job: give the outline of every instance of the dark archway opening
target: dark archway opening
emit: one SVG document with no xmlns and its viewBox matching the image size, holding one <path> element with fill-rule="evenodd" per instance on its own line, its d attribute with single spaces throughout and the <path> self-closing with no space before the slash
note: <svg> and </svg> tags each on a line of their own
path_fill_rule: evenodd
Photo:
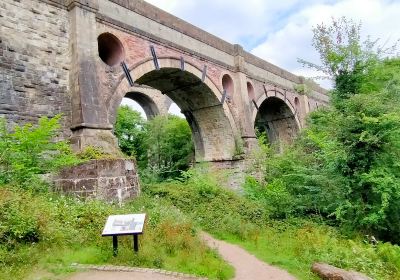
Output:
<svg viewBox="0 0 400 280">
<path fill-rule="evenodd" d="M 137 92 L 131 92 L 126 95 L 117 111 L 116 121 L 114 125 L 114 133 L 118 140 L 118 144 L 121 150 L 125 155 L 135 157 L 143 182 L 148 182 L 163 181 L 167 179 L 176 178 L 180 176 L 182 171 L 186 171 L 193 163 L 194 159 L 194 146 L 190 126 L 184 117 L 168 114 L 159 114 L 155 103 L 150 97 L 143 93 Z M 145 108 L 149 117 L 146 117 Z"/>
<path fill-rule="evenodd" d="M 120 63 L 124 60 L 125 56 L 124 48 L 120 40 L 114 35 L 110 33 L 104 33 L 98 36 L 98 48 L 99 56 L 102 60 L 103 62 L 112 67 Z"/>
<path fill-rule="evenodd" d="M 265 100 L 261 105 L 257 114 L 255 122 L 255 128 L 258 133 L 265 133 L 267 137 L 270 144 L 277 147 L 281 152 L 284 145 L 292 142 L 298 133 L 299 128 L 298 127 L 295 117 L 293 113 L 283 100 L 275 97 L 270 97 Z"/>
<path fill-rule="evenodd" d="M 229 76 L 231 75 L 225 74 L 222 78 L 222 85 L 225 92 L 228 100 L 232 100 L 232 99 L 234 92 L 234 84 L 233 79 Z"/>
<path fill-rule="evenodd" d="M 167 178 L 164 174 L 180 171 L 175 166 L 181 166 L 180 158 L 190 159 L 189 166 L 195 162 L 231 160 L 235 149 L 234 131 L 229 118 L 226 114 L 226 109 L 220 101 L 221 96 L 216 94 L 216 87 L 207 80 L 203 81 L 199 78 L 201 71 L 196 75 L 191 72 L 170 67 L 158 70 L 153 70 L 139 77 L 136 81 L 138 87 L 151 88 L 166 95 L 169 105 L 173 102 L 178 110 L 183 114 L 184 118 L 174 115 L 161 115 L 147 121 L 145 125 L 145 144 L 142 153 L 143 157 L 136 153 L 137 157 L 146 169 L 143 174 L 152 174 L 163 175 L 160 179 Z M 137 101 L 145 110 L 146 106 L 149 115 L 154 114 L 151 104 L 144 94 L 134 91 L 124 96 Z M 162 99 L 153 100 L 158 105 L 162 104 Z M 193 143 L 194 145 L 194 156 L 195 160 L 193 160 Z M 169 152 L 164 153 L 166 146 Z M 185 152 L 191 148 L 190 154 Z M 168 155 L 175 155 L 181 153 L 178 157 Z M 118 127 L 118 118 L 115 126 Z M 174 130 L 177 126 L 181 129 Z M 163 133 L 168 130 L 173 132 Z M 112 111 L 110 115 L 116 114 Z M 163 106 L 163 113 L 166 113 Z M 190 140 L 185 142 L 185 138 Z"/>
<path fill-rule="evenodd" d="M 136 81 L 137 83 L 155 88 L 165 94 L 175 102 L 190 125 L 195 146 L 195 151 L 196 161 L 220 159 L 232 152 L 226 148 L 230 144 L 224 146 L 224 138 L 228 135 L 232 135 L 231 128 L 224 113 L 223 107 L 210 88 L 196 76 L 189 72 L 174 68 L 163 68 L 160 70 L 154 70 L 144 75 Z"/>
</svg>

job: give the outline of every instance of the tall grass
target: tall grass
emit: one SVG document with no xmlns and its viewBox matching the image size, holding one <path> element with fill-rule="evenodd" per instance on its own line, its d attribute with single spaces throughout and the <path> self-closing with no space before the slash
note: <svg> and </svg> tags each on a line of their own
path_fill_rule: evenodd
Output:
<svg viewBox="0 0 400 280">
<path fill-rule="evenodd" d="M 1 188 L 0 196 L 0 279 L 22 279 L 29 276 L 34 270 L 44 269 L 56 275 L 71 272 L 71 263 L 96 264 L 110 264 L 158 268 L 199 275 L 213 279 L 227 279 L 233 275 L 233 269 L 228 265 L 212 250 L 207 247 L 198 237 L 197 231 L 192 221 L 177 208 L 156 198 L 145 196 L 125 205 L 121 208 L 100 201 L 81 201 L 66 197 L 42 193 L 38 195 L 24 190 Z M 110 237 L 101 237 L 101 232 L 107 216 L 112 214 L 146 212 L 148 217 L 143 236 L 139 236 L 140 248 L 139 252 L 135 254 L 132 249 L 132 236 L 123 237 L 119 238 L 119 253 L 117 257 L 112 257 L 112 242 Z"/>
<path fill-rule="evenodd" d="M 198 237 L 198 230 L 205 230 L 217 237 L 238 244 L 254 254 L 260 259 L 288 270 L 300 279 L 317 279 L 309 270 L 313 262 L 325 262 L 342 268 L 360 271 L 376 279 L 400 279 L 400 247 L 386 243 L 371 244 L 368 239 L 361 235 L 345 236 L 336 229 L 327 225 L 316 219 L 291 219 L 280 221 L 271 219 L 265 207 L 261 204 L 219 187 L 220 179 L 206 170 L 198 171 L 185 172 L 180 180 L 144 186 L 141 197 L 120 207 L 97 201 L 81 201 L 48 193 L 36 194 L 25 190 L 2 187 L 0 191 L 0 279 L 20 279 L 31 276 L 33 271 L 43 270 L 58 278 L 70 272 L 72 263 L 95 264 L 108 264 L 150 267 L 183 272 L 216 279 L 230 279 L 234 274 L 233 269 L 222 260 L 215 251 L 208 248 Z M 132 250 L 132 237 L 120 238 L 119 254 L 116 258 L 112 256 L 112 243 L 110 237 L 101 237 L 101 232 L 107 216 L 113 214 L 147 212 L 147 219 L 144 235 L 140 237 L 140 250 L 136 255 Z"/>
<path fill-rule="evenodd" d="M 147 196 L 154 196 L 173 204 L 189 217 L 195 224 L 219 238 L 241 245 L 262 260 L 286 269 L 300 279 L 317 279 L 309 270 L 314 262 L 325 262 L 341 268 L 354 270 L 362 272 L 375 279 L 400 279 L 400 247 L 387 243 L 371 244 L 367 237 L 355 232 L 350 236 L 346 236 L 336 228 L 325 224 L 318 217 L 278 220 L 271 219 L 270 215 L 263 202 L 253 201 L 218 186 L 220 179 L 205 171 L 191 171 L 186 173 L 184 182 L 176 181 L 148 186 L 143 190 Z"/>
</svg>

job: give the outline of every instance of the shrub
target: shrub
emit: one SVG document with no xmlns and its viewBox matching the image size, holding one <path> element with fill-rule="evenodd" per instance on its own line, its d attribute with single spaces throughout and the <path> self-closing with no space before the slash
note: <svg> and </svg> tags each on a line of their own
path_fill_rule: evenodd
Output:
<svg viewBox="0 0 400 280">
<path fill-rule="evenodd" d="M 256 225 L 261 225 L 266 223 L 267 217 L 266 211 L 259 203 L 250 201 L 231 191 L 221 188 L 218 184 L 219 179 L 206 168 L 199 166 L 201 168 L 191 169 L 187 172 L 183 172 L 182 181 L 174 181 L 144 186 L 143 190 L 147 195 L 159 197 L 167 200 L 190 217 L 193 221 L 204 229 L 218 235 L 223 235 L 223 233 L 229 233 L 244 238 L 257 232 Z"/>
<path fill-rule="evenodd" d="M 80 159 L 84 161 L 92 160 L 105 159 L 111 159 L 115 158 L 115 156 L 105 152 L 104 151 L 101 147 L 99 147 L 88 145 L 90 146 L 86 146 L 83 150 L 78 153 L 77 152 L 77 157 Z"/>
<path fill-rule="evenodd" d="M 38 125 L 35 126 L 29 123 L 22 126 L 16 125 L 11 133 L 7 129 L 5 119 L 0 119 L 0 185 L 5 184 L 14 184 L 26 187 L 38 186 L 37 182 L 42 180 L 39 176 L 59 169 L 64 166 L 75 164 L 79 162 L 71 150 L 67 142 L 54 140 L 58 134 L 60 126 L 59 123 L 60 115 L 50 119 L 43 117 L 39 119 Z"/>
</svg>

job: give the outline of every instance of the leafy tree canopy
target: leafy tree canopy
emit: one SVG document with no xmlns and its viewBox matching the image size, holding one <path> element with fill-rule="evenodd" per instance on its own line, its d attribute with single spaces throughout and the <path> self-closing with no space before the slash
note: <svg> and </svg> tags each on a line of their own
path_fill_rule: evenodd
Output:
<svg viewBox="0 0 400 280">
<path fill-rule="evenodd" d="M 158 181 L 179 176 L 180 172 L 188 169 L 193 159 L 194 149 L 190 128 L 186 120 L 176 116 L 171 115 L 167 116 L 157 116 L 147 122 L 142 118 L 139 112 L 133 110 L 127 106 L 121 106 L 118 111 L 117 120 L 115 127 L 115 133 L 119 141 L 119 146 L 124 153 L 130 156 L 136 156 L 141 170 L 141 177 L 150 181 L 154 180 Z"/>
<path fill-rule="evenodd" d="M 283 154 L 272 154 L 264 161 L 265 183 L 247 182 L 249 195 L 266 201 L 275 217 L 298 216 L 313 214 L 320 215 L 328 220 L 349 228 L 365 231 L 384 239 L 400 243 L 400 165 L 398 161 L 400 154 L 400 58 L 386 58 L 382 55 L 387 51 L 375 46 L 377 41 L 360 43 L 360 26 L 349 19 L 333 20 L 332 25 L 318 25 L 314 30 L 313 44 L 320 53 L 322 65 L 320 66 L 305 62 L 305 65 L 316 68 L 335 80 L 335 87 L 332 92 L 333 106 L 316 111 L 310 115 L 307 128 L 302 133 L 294 145 L 288 147 Z"/>
</svg>

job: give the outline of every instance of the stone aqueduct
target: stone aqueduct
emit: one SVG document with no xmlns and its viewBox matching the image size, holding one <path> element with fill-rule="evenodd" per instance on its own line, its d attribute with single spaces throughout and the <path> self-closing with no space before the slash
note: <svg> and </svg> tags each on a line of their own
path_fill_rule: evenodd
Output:
<svg viewBox="0 0 400 280">
<path fill-rule="evenodd" d="M 314 84 L 308 94 L 300 94 L 294 90 L 304 84 L 304 80 L 243 50 L 241 46 L 228 43 L 141 0 L 1 0 L 0 8 L 0 114 L 10 122 L 35 121 L 41 115 L 63 114 L 64 137 L 69 138 L 77 150 L 92 144 L 112 151 L 118 147 L 112 131 L 117 109 L 124 97 L 134 99 L 142 106 L 149 117 L 166 112 L 172 101 L 176 103 L 190 124 L 195 142 L 196 160 L 217 162 L 232 161 L 240 144 L 247 153 L 255 144 L 255 123 L 266 128 L 271 141 L 288 141 L 304 124 L 306 115 L 317 107 L 326 105 L 328 101 L 325 90 Z M 126 66 L 135 84 L 130 84 L 121 66 L 122 61 Z"/>
</svg>

